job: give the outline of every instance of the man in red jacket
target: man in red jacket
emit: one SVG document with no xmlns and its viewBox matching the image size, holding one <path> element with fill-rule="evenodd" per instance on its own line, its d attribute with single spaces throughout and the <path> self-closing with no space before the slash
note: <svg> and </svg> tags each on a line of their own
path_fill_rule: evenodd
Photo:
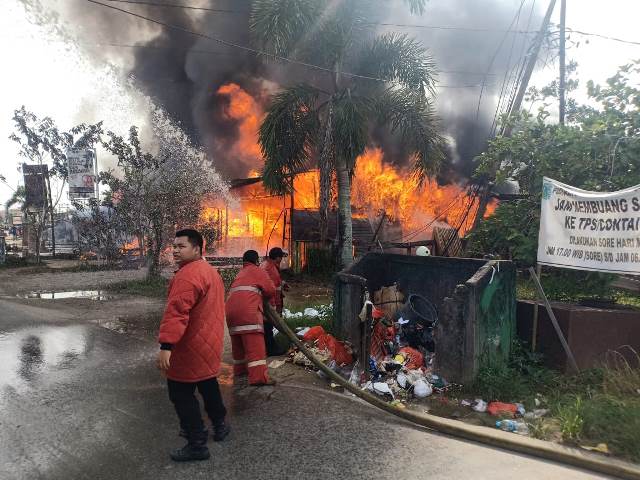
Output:
<svg viewBox="0 0 640 480">
<path fill-rule="evenodd" d="M 239 376 L 248 373 L 249 384 L 258 386 L 276 384 L 269 378 L 266 362 L 266 353 L 264 335 L 264 326 L 263 301 L 271 299 L 276 293 L 275 287 L 266 272 L 259 267 L 259 254 L 254 250 L 247 250 L 243 256 L 243 266 L 231 286 L 226 304 L 226 319 L 231 339 L 234 364 L 234 375 Z"/>
<path fill-rule="evenodd" d="M 278 247 L 273 247 L 269 252 L 267 257 L 261 267 L 266 271 L 276 288 L 276 295 L 272 298 L 270 302 L 281 316 L 283 309 L 283 300 L 284 296 L 283 291 L 288 290 L 288 285 L 281 279 L 280 268 L 283 259 L 288 254 Z M 267 321 L 265 323 L 265 343 L 268 356 L 279 355 L 284 353 L 280 349 L 274 340 L 273 333 L 273 325 Z"/>
<path fill-rule="evenodd" d="M 173 248 L 173 256 L 179 268 L 170 284 L 167 302 L 159 333 L 160 350 L 158 356 L 158 366 L 167 378 L 169 395 L 179 418 L 181 429 L 180 435 L 187 437 L 188 443 L 182 448 L 171 452 L 171 458 L 176 461 L 203 460 L 210 456 L 207 444 L 208 433 L 202 420 L 199 403 L 194 394 L 196 387 L 203 398 L 205 409 L 213 425 L 214 441 L 223 441 L 231 429 L 225 424 L 226 412 L 217 380 L 222 356 L 224 329 L 224 288 L 222 280 L 216 269 L 211 266 L 202 258 L 203 238 L 199 232 L 189 229 L 176 232 Z"/>
</svg>

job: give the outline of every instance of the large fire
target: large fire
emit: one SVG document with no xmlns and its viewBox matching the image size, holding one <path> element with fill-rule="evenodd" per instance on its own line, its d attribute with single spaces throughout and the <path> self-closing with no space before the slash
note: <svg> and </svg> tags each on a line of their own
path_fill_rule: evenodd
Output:
<svg viewBox="0 0 640 480">
<path fill-rule="evenodd" d="M 433 180 L 425 180 L 421 186 L 411 172 L 384 162 L 384 152 L 378 148 L 370 148 L 357 159 L 352 186 L 352 206 L 355 217 L 368 218 L 374 226 L 379 220 L 382 211 L 386 213 L 387 218 L 400 224 L 402 232 L 400 237 L 392 240 L 407 242 L 430 238 L 434 226 L 446 224 L 458 229 L 462 236 L 471 228 L 478 206 L 477 198 L 459 185 L 440 186 Z M 247 182 L 235 191 L 238 202 L 232 204 L 216 201 L 205 201 L 202 217 L 203 223 L 212 226 L 217 233 L 217 255 L 238 255 L 250 247 L 264 253 L 270 247 L 277 245 L 287 247 L 290 234 L 289 218 L 292 201 L 295 209 L 318 209 L 319 185 L 319 175 L 316 170 L 297 175 L 294 181 L 294 195 L 274 196 L 265 191 L 260 181 Z M 217 93 L 227 95 L 230 99 L 226 115 L 239 122 L 239 135 L 231 154 L 239 153 L 256 159 L 254 167 L 248 174 L 249 178 L 258 177 L 261 157 L 256 135 L 264 112 L 259 104 L 238 85 L 232 83 L 220 87 Z M 490 215 L 495 209 L 495 204 L 490 204 L 486 215 Z"/>
</svg>

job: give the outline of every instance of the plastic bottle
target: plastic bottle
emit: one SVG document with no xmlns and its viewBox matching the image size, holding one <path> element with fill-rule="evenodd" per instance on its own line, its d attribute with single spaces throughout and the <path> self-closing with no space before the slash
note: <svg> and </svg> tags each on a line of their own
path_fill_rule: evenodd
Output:
<svg viewBox="0 0 640 480">
<path fill-rule="evenodd" d="M 529 433 L 526 423 L 507 419 L 503 420 L 496 421 L 496 427 L 504 431 L 526 435 Z"/>
</svg>

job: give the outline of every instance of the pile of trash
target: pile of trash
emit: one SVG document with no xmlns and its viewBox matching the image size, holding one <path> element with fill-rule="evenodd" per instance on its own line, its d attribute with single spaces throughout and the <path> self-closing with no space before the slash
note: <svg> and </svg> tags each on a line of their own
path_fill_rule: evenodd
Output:
<svg viewBox="0 0 640 480">
<path fill-rule="evenodd" d="M 434 349 L 433 329 L 437 322 L 436 308 L 426 299 L 418 295 L 409 295 L 406 303 L 402 294 L 395 285 L 374 292 L 374 302 L 367 301 L 360 315 L 370 343 L 360 348 L 368 350 L 368 356 L 361 355 L 359 359 L 354 359 L 352 345 L 338 340 L 319 326 L 299 328 L 297 334 L 326 365 L 354 384 L 390 399 L 396 403 L 414 398 L 425 398 L 436 392 L 445 392 L 449 386 L 448 382 L 433 372 Z M 292 352 L 292 362 L 312 368 L 311 362 L 300 352 Z M 368 358 L 365 363 L 361 358 Z"/>
<path fill-rule="evenodd" d="M 321 326 L 299 327 L 296 334 L 323 363 L 351 383 L 387 399 L 390 403 L 400 408 L 431 396 L 459 390 L 462 386 L 450 383 L 434 371 L 435 347 L 434 328 L 438 321 L 436 308 L 425 298 L 419 295 L 408 295 L 407 300 L 395 285 L 374 292 L 372 301 L 367 300 L 359 316 L 363 326 L 365 343 L 355 350 L 349 342 L 339 341 Z M 529 435 L 529 425 L 547 415 L 549 411 L 539 407 L 528 413 L 521 403 L 487 402 L 480 398 L 473 400 L 456 400 L 440 395 L 441 402 L 466 408 L 477 413 L 485 413 L 496 418 L 495 427 L 505 431 L 525 435 Z M 314 317 L 322 316 L 330 305 L 295 313 L 284 311 L 285 318 Z M 290 352 L 290 362 L 315 370 L 313 363 L 301 352 L 295 349 Z M 323 378 L 327 376 L 318 369 L 317 374 Z"/>
</svg>

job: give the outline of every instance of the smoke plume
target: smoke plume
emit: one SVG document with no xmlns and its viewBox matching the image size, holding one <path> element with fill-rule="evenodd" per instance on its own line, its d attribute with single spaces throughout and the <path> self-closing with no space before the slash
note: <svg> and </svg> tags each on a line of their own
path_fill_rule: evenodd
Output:
<svg viewBox="0 0 640 480">
<path fill-rule="evenodd" d="M 239 157 L 232 147 L 242 134 L 242 119 L 228 115 L 230 96 L 218 92 L 222 85 L 233 83 L 239 86 L 263 106 L 277 86 L 309 78 L 314 74 L 298 67 L 265 64 L 253 54 L 155 24 L 88 2 L 74 1 L 57 4 L 61 20 L 78 27 L 80 36 L 97 61 L 108 61 L 126 69 L 144 92 L 149 95 L 182 126 L 194 142 L 205 146 L 211 154 L 217 169 L 229 178 L 247 175 L 252 160 Z M 472 170 L 472 159 L 486 147 L 505 73 L 523 58 L 532 36 L 505 32 L 513 22 L 519 7 L 523 5 L 513 30 L 535 30 L 540 26 L 542 6 L 529 0 L 429 0 L 424 16 L 411 16 L 401 0 L 394 0 L 378 11 L 374 21 L 382 25 L 373 26 L 378 32 L 393 31 L 407 33 L 417 38 L 428 48 L 440 72 L 436 107 L 444 133 L 450 140 L 448 160 L 454 174 L 450 178 L 468 176 Z M 203 4 L 218 11 L 204 11 L 152 5 L 103 1 L 107 4 L 153 18 L 160 22 L 207 34 L 241 45 L 249 45 L 249 0 L 224 0 Z M 402 146 L 384 130 L 375 131 L 375 137 L 384 149 L 387 161 L 403 164 Z M 482 84 L 485 85 L 479 111 L 478 104 Z M 422 25 L 412 28 L 405 25 Z"/>
</svg>

